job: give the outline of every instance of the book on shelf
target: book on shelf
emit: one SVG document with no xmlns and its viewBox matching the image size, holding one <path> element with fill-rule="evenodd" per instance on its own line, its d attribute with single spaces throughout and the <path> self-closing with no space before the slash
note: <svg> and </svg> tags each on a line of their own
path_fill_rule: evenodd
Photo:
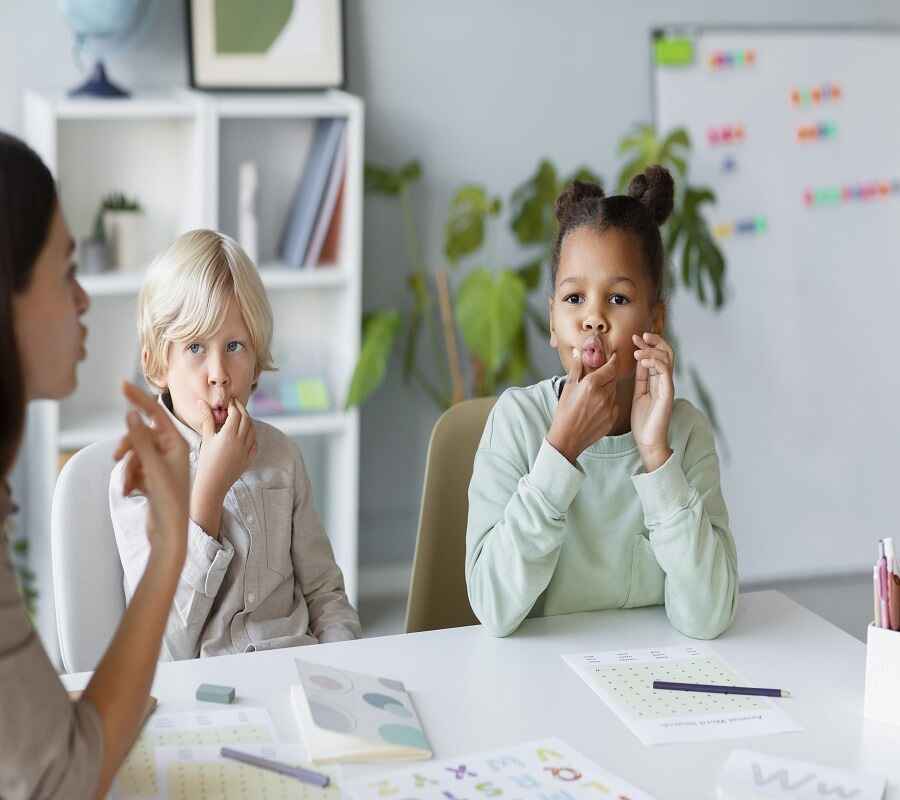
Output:
<svg viewBox="0 0 900 800">
<path fill-rule="evenodd" d="M 325 118 L 318 121 L 308 157 L 292 200 L 279 245 L 279 257 L 288 267 L 295 268 L 303 267 L 330 182 L 346 126 L 346 120 L 337 118 Z"/>
<path fill-rule="evenodd" d="M 332 266 L 337 264 L 340 251 L 340 238 L 343 215 L 343 200 L 346 181 L 346 176 L 341 183 L 335 203 L 334 210 L 318 261 L 319 266 Z"/>
<path fill-rule="evenodd" d="M 342 194 L 347 159 L 346 140 L 346 128 L 341 135 L 326 189 L 317 217 L 314 230 L 304 263 L 305 268 L 314 267 L 322 263 L 326 263 L 324 259 L 324 247 L 335 215 L 338 211 L 337 205 Z"/>
</svg>

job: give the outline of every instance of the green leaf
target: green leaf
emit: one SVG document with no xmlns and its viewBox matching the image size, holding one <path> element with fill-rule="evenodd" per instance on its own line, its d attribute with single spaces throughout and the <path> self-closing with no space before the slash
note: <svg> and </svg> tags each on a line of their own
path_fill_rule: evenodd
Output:
<svg viewBox="0 0 900 800">
<path fill-rule="evenodd" d="M 396 334 L 401 322 L 400 314 L 395 310 L 386 310 L 370 314 L 366 322 L 363 337 L 363 343 L 359 360 L 355 368 L 347 400 L 347 407 L 359 406 L 380 386 L 383 381 Z"/>
<path fill-rule="evenodd" d="M 413 308 L 411 312 L 408 326 L 404 351 L 403 370 L 404 379 L 408 381 L 412 376 L 415 364 L 416 352 L 416 346 L 418 342 L 424 316 L 430 303 L 427 286 L 427 279 L 423 272 L 414 272 L 407 277 L 407 285 L 413 296 Z"/>
<path fill-rule="evenodd" d="M 29 541 L 25 538 L 16 540 L 13 544 L 13 552 L 18 556 L 23 557 L 27 556 L 29 549 Z"/>
<path fill-rule="evenodd" d="M 712 236 L 703 213 L 703 206 L 715 202 L 715 194 L 707 187 L 688 186 L 683 195 L 681 205 L 672 215 L 667 233 L 667 252 L 674 258 L 676 244 L 680 243 L 681 279 L 684 286 L 693 289 L 701 305 L 706 305 L 709 299 L 707 285 L 712 289 L 712 306 L 718 310 L 724 303 L 724 288 L 726 264 L 723 254 Z"/>
<path fill-rule="evenodd" d="M 399 195 L 403 189 L 420 178 L 422 173 L 421 166 L 417 160 L 413 160 L 396 169 L 370 163 L 365 163 L 365 190 L 374 194 L 393 196 Z"/>
<path fill-rule="evenodd" d="M 556 167 L 548 160 L 544 159 L 539 164 L 535 173 L 522 184 L 514 190 L 512 197 L 512 212 L 511 227 L 520 245 L 547 244 L 556 234 L 555 202 L 560 189 L 558 184 Z"/>
<path fill-rule="evenodd" d="M 691 146 L 689 135 L 685 129 L 680 128 L 672 130 L 661 139 L 652 125 L 643 124 L 636 126 L 633 133 L 624 137 L 620 142 L 618 150 L 619 156 L 629 156 L 629 161 L 621 168 L 617 181 L 617 191 L 624 191 L 632 177 L 646 170 L 650 165 L 659 164 L 682 176 L 687 173 L 687 159 Z"/>
<path fill-rule="evenodd" d="M 494 374 L 510 355 L 510 349 L 522 325 L 525 309 L 527 292 L 523 280 L 513 270 L 504 270 L 497 274 L 483 268 L 473 270 L 460 285 L 457 296 L 456 309 L 457 321 L 467 347 L 483 364 L 488 373 Z"/>
<path fill-rule="evenodd" d="M 459 189 L 451 202 L 448 220 L 445 227 L 445 239 L 444 252 L 451 264 L 455 265 L 464 257 L 478 250 L 483 245 L 486 217 L 498 215 L 502 205 L 499 197 L 490 198 L 483 187 L 476 185 L 466 185 Z"/>
</svg>

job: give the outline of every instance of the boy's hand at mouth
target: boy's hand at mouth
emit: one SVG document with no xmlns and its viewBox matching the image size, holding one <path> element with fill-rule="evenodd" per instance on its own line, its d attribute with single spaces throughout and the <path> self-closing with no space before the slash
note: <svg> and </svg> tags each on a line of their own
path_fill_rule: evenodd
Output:
<svg viewBox="0 0 900 800">
<path fill-rule="evenodd" d="M 191 519 L 211 536 L 218 539 L 224 500 L 230 488 L 250 466 L 256 453 L 256 436 L 253 422 L 240 400 L 233 398 L 225 409 L 215 411 L 202 399 L 198 401 L 202 420 L 202 442 L 198 459 L 197 472 L 191 495 Z M 224 416 L 220 429 L 216 432 L 216 422 Z"/>
</svg>

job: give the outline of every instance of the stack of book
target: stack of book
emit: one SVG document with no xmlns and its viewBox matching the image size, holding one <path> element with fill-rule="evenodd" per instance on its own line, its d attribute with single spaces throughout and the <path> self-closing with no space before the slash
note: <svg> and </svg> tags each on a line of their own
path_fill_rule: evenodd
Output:
<svg viewBox="0 0 900 800">
<path fill-rule="evenodd" d="M 346 138 L 347 121 L 340 118 L 325 118 L 318 121 L 307 161 L 294 194 L 281 237 L 278 253 L 285 267 L 298 269 L 337 263 L 343 189 L 347 157 Z"/>
</svg>

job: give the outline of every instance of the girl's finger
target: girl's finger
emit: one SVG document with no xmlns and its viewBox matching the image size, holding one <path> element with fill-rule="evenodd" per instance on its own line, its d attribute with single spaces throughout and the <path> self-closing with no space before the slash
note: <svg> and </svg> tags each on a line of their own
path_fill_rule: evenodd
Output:
<svg viewBox="0 0 900 800">
<path fill-rule="evenodd" d="M 583 372 L 583 363 L 581 357 L 581 353 L 577 348 L 573 348 L 572 355 L 572 361 L 567 378 L 567 385 L 575 386 L 581 379 Z"/>
<path fill-rule="evenodd" d="M 670 370 L 669 365 L 665 362 L 656 358 L 650 358 L 648 359 L 642 359 L 640 364 L 650 370 L 650 375 L 653 376 L 668 374 Z"/>
<path fill-rule="evenodd" d="M 616 376 L 617 353 L 614 352 L 610 358 L 600 367 L 585 377 L 585 381 L 590 381 L 593 385 L 600 386 L 606 386 L 607 384 L 614 383 Z"/>
<path fill-rule="evenodd" d="M 643 335 L 644 342 L 645 341 L 653 347 L 661 349 L 667 352 L 671 356 L 675 355 L 671 347 L 662 336 L 649 332 L 648 332 Z"/>
<path fill-rule="evenodd" d="M 668 352 L 663 350 L 654 348 L 652 349 L 639 350 L 635 351 L 635 358 L 639 360 L 654 358 L 659 359 L 667 363 L 670 363 L 670 356 Z"/>
</svg>

